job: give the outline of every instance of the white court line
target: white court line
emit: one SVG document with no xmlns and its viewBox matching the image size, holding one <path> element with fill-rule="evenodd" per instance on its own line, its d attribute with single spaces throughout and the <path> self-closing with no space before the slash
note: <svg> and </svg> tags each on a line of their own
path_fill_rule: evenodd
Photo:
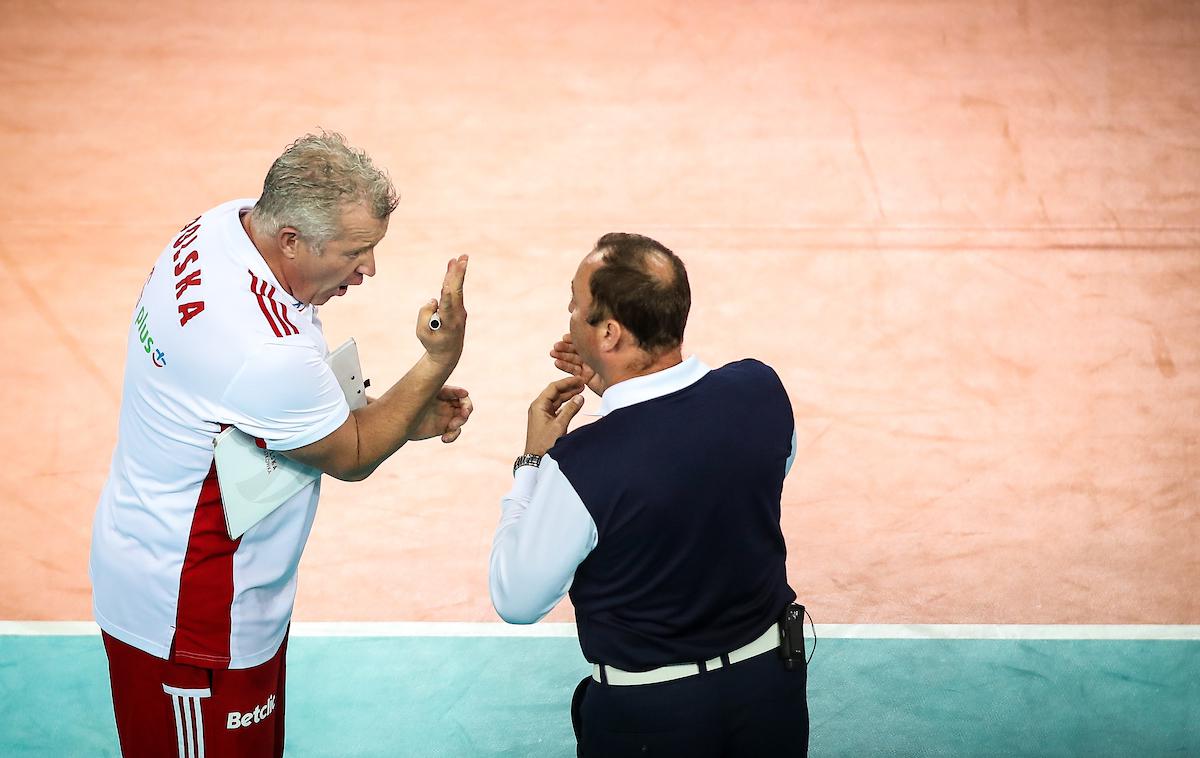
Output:
<svg viewBox="0 0 1200 758">
<path fill-rule="evenodd" d="M 1071 640 L 1200 640 L 1200 625 L 1046 625 L 902 624 L 815 624 L 817 638 L 856 639 Z M 543 623 L 531 625 L 511 625 L 500 622 L 294 622 L 291 637 L 546 637 L 575 638 L 576 631 L 574 623 Z M 92 621 L 0 621 L 0 636 L 82 636 L 97 635 L 100 629 Z"/>
<path fill-rule="evenodd" d="M 1200 640 L 1200 625 L 1089 625 L 961 624 L 815 624 L 818 638 L 871 639 L 937 639 L 996 640 Z"/>
</svg>

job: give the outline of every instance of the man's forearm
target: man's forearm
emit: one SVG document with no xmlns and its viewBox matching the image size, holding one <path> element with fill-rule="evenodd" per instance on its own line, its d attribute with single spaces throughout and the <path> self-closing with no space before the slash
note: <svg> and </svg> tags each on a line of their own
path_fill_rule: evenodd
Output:
<svg viewBox="0 0 1200 758">
<path fill-rule="evenodd" d="M 341 478 L 354 479 L 365 478 L 408 441 L 411 429 L 420 418 L 424 410 L 453 371 L 455 364 L 445 365 L 436 362 L 426 352 L 407 373 L 379 398 L 352 413 L 357 427 L 357 448 L 356 463 L 351 471 Z"/>
<path fill-rule="evenodd" d="M 439 392 L 457 364 L 463 348 L 467 315 L 463 305 L 463 285 L 468 257 L 463 255 L 449 261 L 439 300 L 431 300 L 419 310 L 416 335 L 426 351 L 413 367 L 381 397 L 348 414 L 341 426 L 320 440 L 285 452 L 289 457 L 339 479 L 358 480 L 366 478 L 388 457 L 408 441 L 417 425 L 430 408 L 442 411 L 442 406 L 430 406 L 431 402 L 440 402 Z M 441 430 L 444 442 L 453 441 L 472 409 L 465 389 L 453 388 L 445 399 L 447 420 L 446 429 Z M 429 320 L 437 312 L 442 324 L 436 331 L 429 324 Z"/>
</svg>

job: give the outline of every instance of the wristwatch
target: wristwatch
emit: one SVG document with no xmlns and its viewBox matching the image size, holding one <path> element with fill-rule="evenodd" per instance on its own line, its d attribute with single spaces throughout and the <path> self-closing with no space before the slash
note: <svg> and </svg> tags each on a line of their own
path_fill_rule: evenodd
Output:
<svg viewBox="0 0 1200 758">
<path fill-rule="evenodd" d="M 539 467 L 542 455 L 526 453 L 517 457 L 514 463 L 513 470 L 514 477 L 518 468 L 525 466 Z"/>
</svg>

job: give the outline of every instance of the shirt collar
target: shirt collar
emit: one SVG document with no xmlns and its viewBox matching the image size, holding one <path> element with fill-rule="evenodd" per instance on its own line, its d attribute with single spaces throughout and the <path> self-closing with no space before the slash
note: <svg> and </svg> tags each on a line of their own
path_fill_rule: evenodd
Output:
<svg viewBox="0 0 1200 758">
<path fill-rule="evenodd" d="M 274 285 L 279 285 L 262 256 L 254 245 L 241 223 L 242 211 L 250 211 L 257 202 L 253 199 L 241 199 L 228 202 L 223 208 L 229 212 L 228 218 L 227 237 L 231 253 L 239 263 L 251 269 L 256 275 Z"/>
<path fill-rule="evenodd" d="M 679 391 L 695 383 L 710 371 L 710 368 L 693 355 L 679 364 L 666 369 L 620 382 L 608 388 L 605 392 L 597 415 L 602 417 L 613 411 Z"/>
<path fill-rule="evenodd" d="M 280 302 L 290 304 L 292 308 L 299 312 L 310 311 L 315 314 L 316 308 L 299 302 L 283 288 L 263 257 L 247 234 L 241 222 L 242 210 L 252 210 L 258 200 L 248 198 L 232 201 L 228 205 L 233 207 L 233 222 L 228 229 L 228 238 L 232 254 L 254 274 L 276 288 L 275 298 Z"/>
</svg>

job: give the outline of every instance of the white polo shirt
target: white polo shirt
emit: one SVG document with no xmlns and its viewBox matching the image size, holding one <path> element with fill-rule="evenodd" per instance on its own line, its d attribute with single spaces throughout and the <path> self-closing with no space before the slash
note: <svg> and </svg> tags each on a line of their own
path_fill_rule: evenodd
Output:
<svg viewBox="0 0 1200 758">
<path fill-rule="evenodd" d="M 237 200 L 216 207 L 185 226 L 157 259 L 133 312 L 128 342 L 118 441 L 94 521 L 90 570 L 96 621 L 111 636 L 156 656 L 212 668 L 250 668 L 273 657 L 289 625 L 296 589 L 296 569 L 315 515 L 320 482 L 305 488 L 234 542 L 227 537 L 213 460 L 213 438 L 228 424 L 262 440 L 268 449 L 286 451 L 323 439 L 345 421 L 350 412 L 336 379 L 324 361 L 328 352 L 315 307 L 298 305 L 281 287 L 241 226 L 238 211 L 252 207 L 255 200 Z"/>
</svg>

